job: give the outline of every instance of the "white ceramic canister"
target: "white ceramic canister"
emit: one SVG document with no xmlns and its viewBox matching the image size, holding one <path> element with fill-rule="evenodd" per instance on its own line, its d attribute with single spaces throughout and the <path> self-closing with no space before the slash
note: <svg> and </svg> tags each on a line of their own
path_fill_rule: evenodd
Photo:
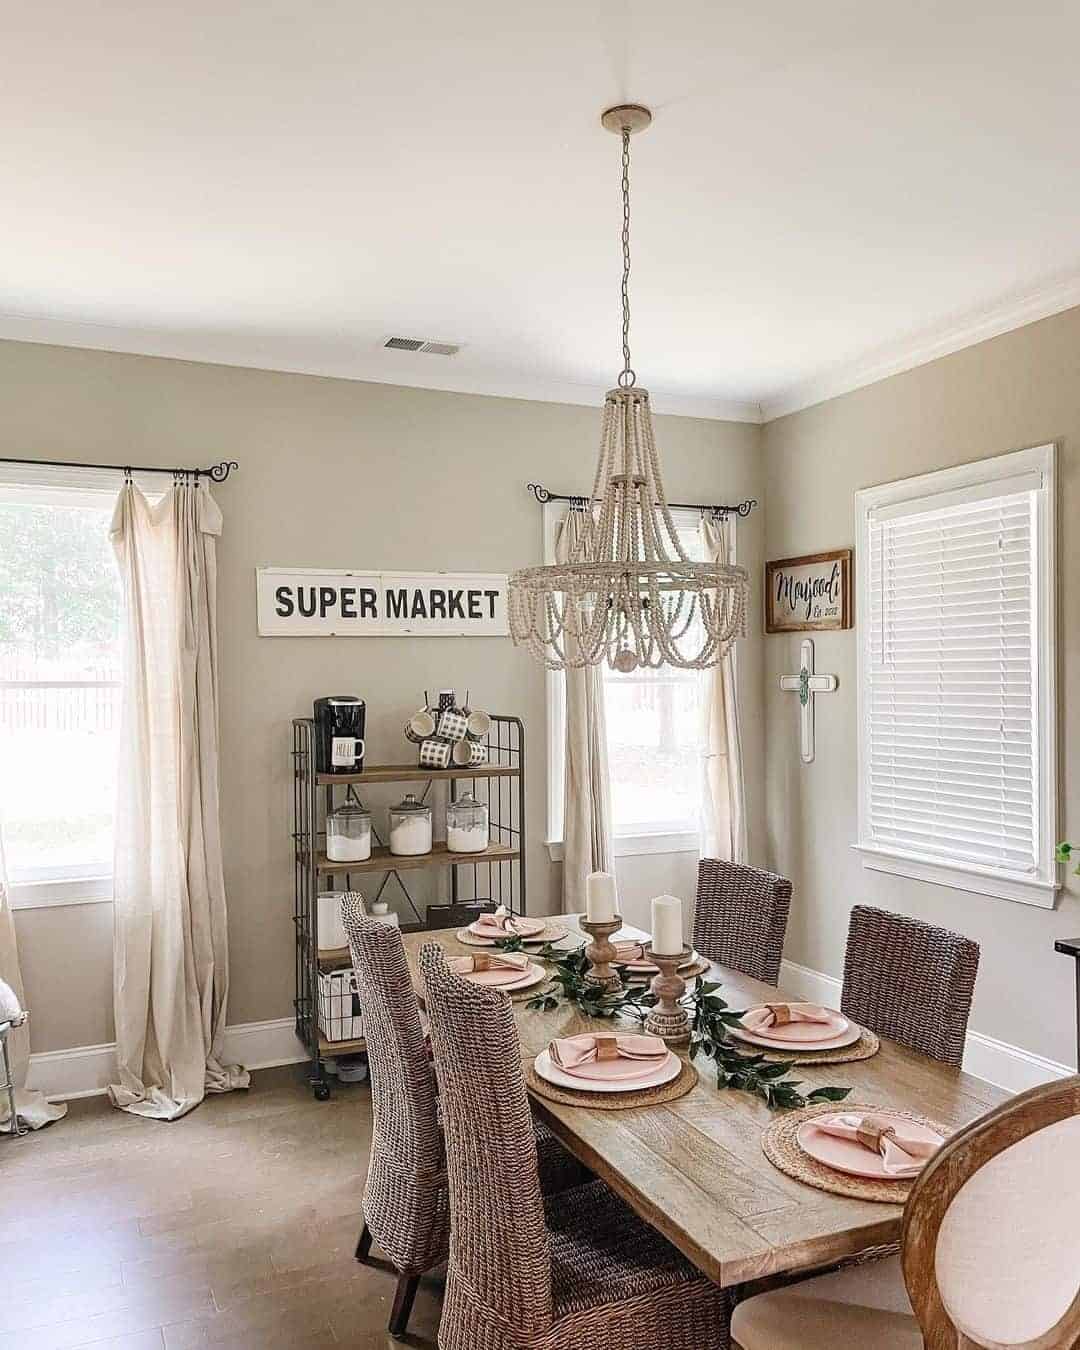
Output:
<svg viewBox="0 0 1080 1350">
<path fill-rule="evenodd" d="M 347 946 L 348 940 L 341 918 L 341 902 L 342 892 L 330 891 L 321 893 L 317 897 L 317 921 L 318 945 L 320 953 L 336 951 Z"/>
</svg>

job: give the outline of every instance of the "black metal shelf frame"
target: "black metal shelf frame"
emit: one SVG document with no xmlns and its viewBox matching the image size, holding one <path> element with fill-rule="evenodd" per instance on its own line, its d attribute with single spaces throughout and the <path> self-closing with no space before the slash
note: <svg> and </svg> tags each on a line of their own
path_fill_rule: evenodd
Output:
<svg viewBox="0 0 1080 1350">
<path fill-rule="evenodd" d="M 311 1058 L 310 1082 L 317 1099 L 324 1100 L 331 1095 L 324 1061 L 331 1056 L 320 1047 L 318 1023 L 318 978 L 320 969 L 317 896 L 322 891 L 353 888 L 350 872 L 320 875 L 318 858 L 325 835 L 325 818 L 336 807 L 335 795 L 364 784 L 320 784 L 316 772 L 314 722 L 309 718 L 293 719 L 293 806 L 295 974 L 295 1028 Z M 450 869 L 450 914 L 464 907 L 489 907 L 503 903 L 514 913 L 526 914 L 525 747 L 523 722 L 517 717 L 493 714 L 486 742 L 488 766 L 505 771 L 491 776 L 446 776 L 450 798 L 459 796 L 459 789 L 472 791 L 488 807 L 490 841 L 511 848 L 518 855 L 510 859 L 469 861 L 469 855 L 442 855 L 423 870 Z M 391 881 L 395 882 L 417 922 L 402 925 L 405 931 L 428 927 L 428 913 L 421 913 L 401 871 L 389 865 L 371 902 L 378 903 Z M 421 797 L 425 799 L 435 779 L 427 780 Z M 384 842 L 373 828 L 375 841 Z M 381 775 L 379 783 L 393 782 Z M 379 875 L 365 869 L 363 876 Z M 448 911 L 442 906 L 442 923 Z"/>
</svg>

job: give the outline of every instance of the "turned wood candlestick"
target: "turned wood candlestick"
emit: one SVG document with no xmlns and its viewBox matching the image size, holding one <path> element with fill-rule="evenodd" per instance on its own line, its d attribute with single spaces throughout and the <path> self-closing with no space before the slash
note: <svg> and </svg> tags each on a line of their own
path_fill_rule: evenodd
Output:
<svg viewBox="0 0 1080 1350">
<path fill-rule="evenodd" d="M 585 973 L 584 978 L 587 983 L 601 988 L 608 992 L 619 992 L 622 988 L 622 979 L 612 966 L 618 955 L 615 945 L 610 941 L 611 935 L 622 927 L 622 917 L 616 914 L 612 920 L 599 922 L 581 919 L 580 927 L 593 938 L 584 950 L 591 968 Z"/>
<path fill-rule="evenodd" d="M 649 942 L 644 945 L 644 959 L 656 965 L 660 971 L 652 979 L 650 987 L 659 1002 L 649 1011 L 645 1024 L 645 1032 L 662 1038 L 668 1045 L 684 1045 L 690 1041 L 690 1022 L 687 1010 L 680 1002 L 686 992 L 686 983 L 677 970 L 692 957 L 692 949 L 684 945 L 680 953 L 665 955 L 656 953 Z"/>
</svg>

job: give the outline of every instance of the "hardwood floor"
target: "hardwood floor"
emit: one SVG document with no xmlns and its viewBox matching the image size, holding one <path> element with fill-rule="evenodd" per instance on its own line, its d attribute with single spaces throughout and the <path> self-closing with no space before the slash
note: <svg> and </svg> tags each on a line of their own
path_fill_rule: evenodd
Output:
<svg viewBox="0 0 1080 1350">
<path fill-rule="evenodd" d="M 170 1124 L 141 1120 L 110 1108 L 103 1097 L 73 1102 L 64 1121 L 18 1140 L 0 1137 L 0 1350 L 67 1350 L 88 1345 L 104 1350 L 381 1350 L 398 1344 L 431 1348 L 435 1343 L 442 1284 L 437 1276 L 422 1279 L 405 1342 L 394 1342 L 385 1331 L 397 1282 L 389 1268 L 359 1265 L 353 1258 L 361 1225 L 360 1203 L 370 1135 L 370 1098 L 367 1085 L 336 1085 L 331 1102 L 314 1102 L 301 1066 L 256 1072 L 251 1091 L 210 1098 L 188 1117 Z"/>
</svg>

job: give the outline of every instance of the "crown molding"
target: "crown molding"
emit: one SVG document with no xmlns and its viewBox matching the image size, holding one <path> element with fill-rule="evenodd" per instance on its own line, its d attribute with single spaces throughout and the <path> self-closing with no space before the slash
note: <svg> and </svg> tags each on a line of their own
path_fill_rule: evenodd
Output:
<svg viewBox="0 0 1080 1350">
<path fill-rule="evenodd" d="M 884 346 L 869 355 L 841 365 L 762 402 L 762 421 L 766 423 L 923 365 L 1080 305 L 1080 271 L 1075 271 L 979 309 L 914 336 Z"/>
<path fill-rule="evenodd" d="M 219 333 L 187 334 L 180 332 L 0 313 L 0 340 L 6 340 L 348 380 L 473 395 L 595 407 L 601 407 L 610 382 L 600 385 L 538 379 L 508 371 L 457 372 L 439 368 L 437 362 L 456 359 L 391 351 L 378 347 L 347 349 L 344 342 L 315 356 L 303 341 L 285 338 L 266 339 Z M 763 420 L 760 403 L 671 393 L 650 386 L 652 406 L 656 414 L 758 424 Z"/>
</svg>

